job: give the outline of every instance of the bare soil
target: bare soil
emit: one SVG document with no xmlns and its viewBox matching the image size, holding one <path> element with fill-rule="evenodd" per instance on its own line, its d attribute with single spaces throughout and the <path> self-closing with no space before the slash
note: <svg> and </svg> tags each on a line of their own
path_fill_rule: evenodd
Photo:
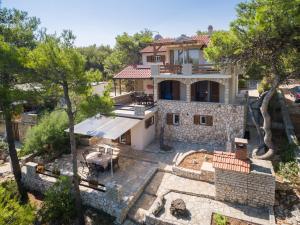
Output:
<svg viewBox="0 0 300 225">
<path fill-rule="evenodd" d="M 197 153 L 193 153 L 185 157 L 181 163 L 180 162 L 179 167 L 182 167 L 187 169 L 200 170 L 203 163 L 204 162 L 212 162 L 213 158 L 213 154 L 212 153 L 204 152 L 195 152 Z"/>
</svg>

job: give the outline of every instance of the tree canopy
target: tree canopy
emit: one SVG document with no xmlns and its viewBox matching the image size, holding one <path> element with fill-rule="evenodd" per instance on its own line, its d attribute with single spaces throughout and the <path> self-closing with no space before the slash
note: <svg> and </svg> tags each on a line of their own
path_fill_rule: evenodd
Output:
<svg viewBox="0 0 300 225">
<path fill-rule="evenodd" d="M 274 155 L 275 147 L 272 141 L 271 122 L 271 118 L 268 112 L 269 103 L 277 88 L 280 83 L 288 78 L 299 77 L 300 71 L 300 57 L 299 53 L 300 39 L 299 33 L 300 29 L 299 10 L 299 0 L 251 0 L 251 1 L 239 4 L 237 8 L 237 19 L 232 22 L 228 32 L 215 32 L 212 36 L 209 46 L 205 50 L 205 56 L 211 61 L 215 62 L 221 66 L 237 65 L 242 69 L 242 73 L 249 75 L 252 78 L 269 79 L 271 84 L 270 90 L 262 95 L 260 110 L 264 120 L 263 126 L 264 134 L 264 145 L 254 150 L 254 156 L 263 159 L 269 159 Z M 264 149 L 266 145 L 268 152 L 260 156 L 256 155 L 259 149 Z M 259 133 L 261 128 L 257 127 Z"/>
</svg>

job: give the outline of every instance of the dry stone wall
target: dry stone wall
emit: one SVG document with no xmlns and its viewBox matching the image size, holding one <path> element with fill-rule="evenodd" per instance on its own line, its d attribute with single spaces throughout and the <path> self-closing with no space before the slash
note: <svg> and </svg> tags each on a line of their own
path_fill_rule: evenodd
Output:
<svg viewBox="0 0 300 225">
<path fill-rule="evenodd" d="M 273 206 L 275 199 L 275 178 L 273 170 L 271 165 L 267 165 L 268 169 L 269 170 L 259 171 L 253 168 L 257 168 L 256 164 L 252 162 L 252 166 L 251 164 L 252 169 L 249 174 L 215 168 L 215 178 L 216 196 L 216 200 L 232 202 L 237 202 L 237 203 L 250 205 L 256 207 Z M 270 164 L 268 163 L 262 162 L 265 164 Z"/>
<path fill-rule="evenodd" d="M 196 142 L 215 142 L 219 144 L 224 144 L 227 140 L 226 124 L 228 124 L 230 135 L 231 133 L 231 138 L 238 137 L 243 137 L 245 116 L 245 109 L 243 105 L 236 105 L 217 103 L 191 102 L 168 100 L 158 100 L 158 113 L 157 134 L 159 135 L 162 123 L 165 123 L 164 138 L 171 140 L 176 140 Z M 195 114 L 200 115 L 206 115 L 213 116 L 213 126 L 195 125 L 193 118 Z M 172 125 L 167 125 L 165 115 L 168 113 L 178 113 L 180 116 L 180 121 L 178 126 Z"/>
</svg>

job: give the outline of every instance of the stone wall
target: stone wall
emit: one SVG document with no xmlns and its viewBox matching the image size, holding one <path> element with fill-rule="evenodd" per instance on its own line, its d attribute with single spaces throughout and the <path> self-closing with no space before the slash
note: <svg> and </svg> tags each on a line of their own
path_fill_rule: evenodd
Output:
<svg viewBox="0 0 300 225">
<path fill-rule="evenodd" d="M 106 191 L 104 192 L 80 185 L 80 191 L 83 204 L 87 206 L 102 210 L 110 215 L 115 216 L 118 223 L 122 223 L 125 219 L 129 208 L 128 203 L 123 201 L 122 196 L 122 187 L 114 183 L 108 183 L 106 186 Z M 36 173 L 36 168 L 37 164 L 32 162 L 28 162 L 25 166 L 22 167 L 22 181 L 25 187 L 31 190 L 34 190 L 43 193 L 51 187 L 57 180 L 56 178 L 48 175 Z"/>
<path fill-rule="evenodd" d="M 227 140 L 226 125 L 228 122 L 232 140 L 235 137 L 243 137 L 244 131 L 245 107 L 241 105 L 236 105 L 217 103 L 191 102 L 168 100 L 158 100 L 158 113 L 157 134 L 159 135 L 162 121 L 165 123 L 165 127 L 164 134 L 166 139 L 196 142 L 215 142 L 219 144 L 224 144 Z M 195 125 L 193 120 L 194 114 L 203 115 L 208 115 L 213 116 L 213 126 Z M 180 123 L 178 126 L 172 125 L 167 125 L 165 115 L 168 113 L 178 113 L 180 116 Z"/>
<path fill-rule="evenodd" d="M 183 154 L 182 156 L 177 159 L 175 165 L 172 166 L 172 171 L 175 175 L 195 180 L 204 181 L 212 183 L 214 182 L 214 173 L 215 169 L 212 167 L 212 163 L 205 162 L 204 161 L 200 170 L 187 169 L 187 168 L 180 167 L 180 163 L 184 160 L 184 158 L 191 154 L 193 154 L 196 152 L 208 152 L 204 150 L 197 151 L 193 151 L 193 150 Z"/>
<path fill-rule="evenodd" d="M 114 100 L 115 104 L 126 104 L 131 102 L 132 101 L 130 95 L 132 93 L 127 93 L 117 96 L 111 98 Z"/>
<path fill-rule="evenodd" d="M 275 196 L 275 177 L 271 162 L 261 160 L 252 161 L 251 169 L 250 173 L 244 173 L 226 170 L 215 168 L 215 178 L 216 196 L 216 200 L 232 202 L 237 202 L 241 204 L 245 204 L 250 205 L 255 207 L 270 206 L 274 206 Z"/>
</svg>

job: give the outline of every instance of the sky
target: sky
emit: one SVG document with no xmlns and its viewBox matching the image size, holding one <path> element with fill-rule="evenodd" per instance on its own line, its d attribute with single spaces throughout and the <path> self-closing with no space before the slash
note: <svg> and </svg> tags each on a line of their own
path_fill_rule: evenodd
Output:
<svg viewBox="0 0 300 225">
<path fill-rule="evenodd" d="M 165 37 L 177 37 L 183 34 L 190 35 L 194 35 L 197 30 L 207 30 L 208 25 L 212 25 L 216 29 L 221 29 L 225 30 L 229 28 L 230 21 L 234 19 L 236 14 L 235 7 L 242 0 L 139 0 L 2 0 L 1 7 L 14 8 L 28 12 L 30 16 L 35 16 L 41 20 L 41 27 L 46 27 L 48 33 L 60 32 L 64 29 L 71 29 L 76 36 L 75 46 L 86 46 L 94 44 L 105 44 L 114 45 L 116 36 L 125 32 L 133 34 L 146 28 Z"/>
</svg>

